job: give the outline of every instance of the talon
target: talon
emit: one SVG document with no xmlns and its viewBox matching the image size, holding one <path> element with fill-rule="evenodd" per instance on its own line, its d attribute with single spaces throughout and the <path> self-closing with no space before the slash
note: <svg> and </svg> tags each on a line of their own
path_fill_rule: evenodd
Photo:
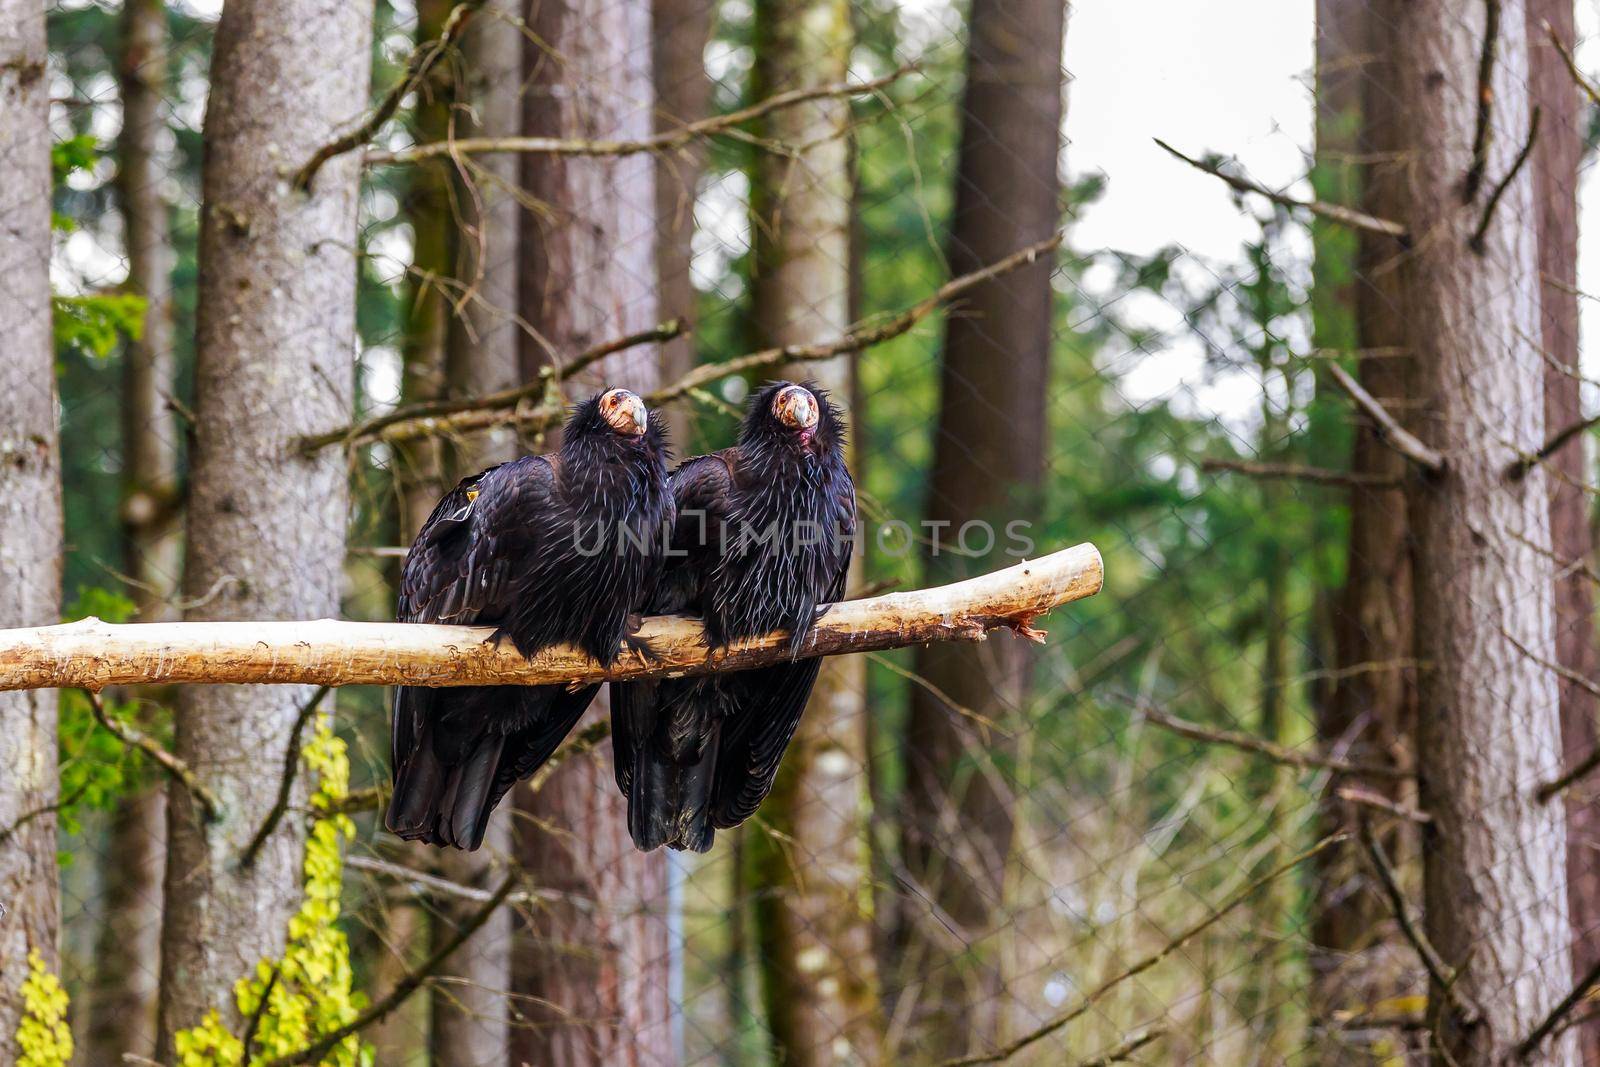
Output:
<svg viewBox="0 0 1600 1067">
<path fill-rule="evenodd" d="M 654 649 L 649 640 L 637 636 L 637 626 L 633 631 L 626 633 L 623 639 L 623 646 L 638 659 L 641 665 L 648 667 L 659 666 L 664 662 L 662 658 Z"/>
<path fill-rule="evenodd" d="M 1036 644 L 1045 644 L 1048 632 L 1035 628 L 1031 624 L 1036 615 L 1028 614 L 1006 623 L 1016 634 Z"/>
</svg>

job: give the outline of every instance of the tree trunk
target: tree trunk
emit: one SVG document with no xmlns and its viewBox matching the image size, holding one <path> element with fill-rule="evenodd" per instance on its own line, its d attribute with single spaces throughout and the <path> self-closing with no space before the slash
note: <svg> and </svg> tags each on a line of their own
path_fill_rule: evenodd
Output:
<svg viewBox="0 0 1600 1067">
<path fill-rule="evenodd" d="M 5 278 L 6 296 L 0 303 L 0 335 L 6 339 L 6 357 L 0 360 L 0 590 L 0 626 L 37 624 L 60 619 L 62 518 L 49 266 L 51 249 L 50 212 L 52 192 L 45 12 L 34 0 L 0 0 L 0 177 L 0 277 Z M 45 690 L 0 694 L 0 768 L 0 827 L 11 831 L 0 852 L 0 991 L 0 1061 L 17 1057 L 14 1038 L 23 1009 L 19 988 L 28 974 L 27 957 L 36 950 L 53 973 L 58 967 L 59 898 L 55 818 L 50 809 L 57 797 L 57 701 L 55 692 Z"/>
<path fill-rule="evenodd" d="M 160 151 L 166 123 L 161 115 L 168 63 L 165 8 L 158 0 L 132 0 L 124 10 L 121 79 L 123 127 L 118 140 L 118 195 L 125 229 L 129 266 L 128 289 L 147 300 L 141 337 L 129 341 L 124 356 L 122 408 L 123 471 L 121 510 L 125 573 L 132 577 L 138 621 L 162 621 L 174 617 L 173 597 L 182 564 L 178 517 L 179 428 L 166 400 L 175 387 L 171 277 L 174 260 L 162 187 L 168 162 Z M 86 1051 L 88 1063 L 116 1063 L 126 1051 L 148 1057 L 155 1050 L 166 810 L 164 791 L 154 783 L 117 801 L 101 863 L 105 888 L 104 915 L 97 934 Z"/>
<path fill-rule="evenodd" d="M 902 829 L 906 869 L 938 912 L 909 898 L 902 921 L 907 974 L 920 980 L 914 1044 L 936 1057 L 989 1049 L 1000 1036 L 1004 984 L 991 934 L 1003 919 L 1005 877 L 1013 833 L 1013 800 L 1004 780 L 981 763 L 1005 747 L 996 738 L 978 737 L 959 707 L 1016 727 L 1029 691 L 1029 652 L 1017 638 L 1003 637 L 972 648 L 932 647 L 917 652 L 914 670 L 932 686 L 914 685 L 905 743 L 907 780 Z M 926 512 L 948 542 L 969 520 L 993 523 L 1001 546 L 1007 522 L 1034 516 L 1049 451 L 1046 409 L 1053 328 L 1052 259 L 1047 258 L 973 290 L 962 311 L 947 321 L 933 472 Z M 1061 56 L 1066 7 L 1051 0 L 973 0 L 954 220 L 947 253 L 952 273 L 960 274 L 1049 235 L 1058 225 L 1062 107 Z M 933 552 L 927 564 L 931 581 L 991 566 L 994 559 L 966 559 L 952 552 Z M 968 546 L 984 543 L 974 527 Z"/>
<path fill-rule="evenodd" d="M 537 882 L 572 894 L 594 906 L 558 905 L 540 911 L 514 950 L 514 987 L 524 1021 L 513 1033 L 513 1062 L 552 1067 L 669 1067 L 677 1061 L 671 1025 L 667 857 L 634 852 L 610 765 L 589 757 L 563 765 L 536 794 L 518 790 L 519 809 L 529 816 L 517 849 Z M 561 359 L 616 333 L 645 329 L 657 323 L 654 163 L 643 155 L 628 158 L 565 159 L 528 157 L 523 160 L 523 186 L 546 207 L 546 214 L 526 217 L 520 312 L 555 352 L 524 335 L 524 374 L 554 355 Z M 529 18 L 537 44 L 527 47 L 528 89 L 525 95 L 524 132 L 532 135 L 637 138 L 651 131 L 650 10 L 645 0 L 620 0 L 591 10 L 558 0 L 542 0 Z M 660 381 L 656 350 L 643 347 L 614 357 L 572 385 L 574 398 L 607 383 L 643 390 Z M 597 701 L 589 716 L 607 715 L 603 701 Z"/>
<path fill-rule="evenodd" d="M 1578 208 L 1576 194 L 1583 151 L 1583 112 L 1578 91 L 1559 52 L 1548 42 L 1547 24 L 1570 51 L 1576 44 L 1572 0 L 1528 0 L 1527 22 L 1530 51 L 1530 87 L 1534 104 L 1542 110 L 1541 132 L 1530 161 L 1537 204 L 1542 347 L 1548 359 L 1544 366 L 1545 416 L 1549 433 L 1583 418 L 1579 357 L 1579 314 L 1577 290 Z M 1600 667 L 1595 636 L 1593 591 L 1587 571 L 1594 550 L 1588 520 L 1586 435 L 1579 435 L 1547 460 L 1555 592 L 1556 658 L 1574 677 L 1595 679 Z M 1600 794 L 1591 781 L 1577 783 L 1566 795 L 1568 830 L 1568 899 L 1572 926 L 1574 970 L 1581 974 L 1600 960 Z M 1597 701 L 1588 690 L 1570 677 L 1558 680 L 1565 761 L 1570 765 L 1586 757 L 1600 742 L 1596 727 Z M 1600 1023 L 1590 1022 L 1578 1032 L 1583 1063 L 1600 1066 Z"/>
<path fill-rule="evenodd" d="M 196 383 L 198 424 L 188 512 L 185 588 L 190 618 L 241 619 L 303 618 L 338 613 L 348 499 L 345 463 L 334 451 L 308 460 L 290 451 L 295 436 L 340 424 L 351 412 L 356 269 L 354 259 L 360 154 L 345 154 L 321 168 L 308 194 L 294 189 L 283 175 L 362 114 L 368 98 L 371 11 L 361 5 L 292 0 L 226 4 L 216 30 L 204 140 Z M 160 1059 L 171 1060 L 173 1032 L 194 1025 L 213 1007 L 237 1029 L 232 984 L 262 959 L 282 952 L 287 919 L 299 903 L 303 821 L 285 818 L 248 869 L 239 865 L 239 852 L 275 800 L 291 723 L 312 691 L 304 685 L 182 689 L 175 721 L 175 751 L 223 800 L 222 818 L 208 825 L 187 793 L 175 787 L 169 795 L 169 848 L 162 946 Z M 296 788 L 304 803 L 305 775 Z"/>
<path fill-rule="evenodd" d="M 704 52 L 711 32 L 712 10 L 711 0 L 652 0 L 652 28 L 656 131 L 666 131 L 709 115 L 711 84 L 704 66 Z M 656 211 L 659 227 L 656 257 L 660 313 L 664 319 L 678 318 L 692 325 L 696 319 L 697 295 L 692 282 L 692 238 L 695 231 L 695 208 L 698 185 L 706 164 L 706 144 L 697 139 L 678 152 L 659 154 L 656 167 Z M 661 368 L 664 381 L 675 381 L 694 367 L 696 342 L 690 333 L 661 344 Z M 679 404 L 668 415 L 678 455 L 689 455 L 692 406 Z"/>
<path fill-rule="evenodd" d="M 1416 639 L 1421 671 L 1419 769 L 1422 798 L 1434 821 L 1424 830 L 1425 931 L 1445 963 L 1457 973 L 1450 997 L 1435 988 L 1429 1009 L 1441 1043 L 1462 1067 L 1502 1063 L 1571 986 L 1564 810 L 1559 803 L 1538 803 L 1533 791 L 1561 771 L 1561 738 L 1557 679 L 1547 474 L 1540 466 L 1519 480 L 1506 476 L 1509 464 L 1540 447 L 1546 435 L 1534 188 L 1526 170 L 1506 182 L 1530 132 L 1525 5 L 1504 2 L 1488 92 L 1480 94 L 1476 81 L 1486 22 L 1482 6 L 1414 0 L 1391 11 L 1400 143 L 1405 153 L 1403 222 L 1417 239 L 1404 267 L 1408 342 L 1414 359 L 1416 431 L 1448 460 L 1440 476 L 1414 478 L 1410 489 L 1416 551 Z M 1467 182 L 1479 106 L 1492 108 L 1482 187 Z M 1546 1042 L 1539 1063 L 1576 1063 L 1571 1034 Z M 1498 209 L 1484 222 L 1487 199 L 1505 182 Z M 1472 1023 L 1457 1001 L 1476 1005 L 1483 1017 Z"/>
<path fill-rule="evenodd" d="M 879 1009 L 867 845 L 866 664 L 859 656 L 826 663 L 758 824 L 748 839 L 767 1016 L 779 1062 L 800 1067 L 877 1062 L 883 1023 Z M 797 158 L 759 152 L 752 186 L 755 324 L 758 346 L 815 343 L 846 332 L 851 320 L 851 180 L 848 101 L 832 98 L 769 115 L 762 132 L 771 141 L 805 148 Z M 853 40 L 849 6 L 840 0 L 761 0 L 756 4 L 754 98 L 845 81 Z M 790 372 L 817 380 L 846 409 L 852 401 L 852 362 L 848 355 Z M 860 552 L 852 561 L 850 587 L 860 586 Z"/>
<path fill-rule="evenodd" d="M 1403 490 L 1354 485 L 1351 489 L 1345 582 L 1336 603 L 1334 683 L 1317 710 L 1319 736 L 1330 749 L 1351 750 L 1357 758 L 1410 761 L 1408 741 L 1417 724 L 1411 591 L 1412 555 Z M 1367 0 L 1321 0 L 1318 27 L 1318 196 L 1387 218 L 1399 212 L 1397 183 L 1403 175 L 1394 155 L 1394 72 Z M 1358 378 L 1369 393 L 1402 414 L 1409 388 L 1398 261 L 1403 247 L 1391 238 L 1320 223 L 1315 226 L 1317 265 L 1315 305 L 1316 347 L 1357 353 Z M 1385 937 L 1387 913 L 1364 865 L 1350 850 L 1330 850 L 1319 857 L 1311 932 L 1319 1019 L 1331 1019 L 1333 1011 L 1359 1009 L 1393 995 L 1413 961 L 1404 947 Z M 1398 480 L 1406 474 L 1405 461 L 1381 441 L 1371 424 L 1362 421 L 1355 428 L 1349 469 L 1370 478 Z M 1323 800 L 1329 830 L 1348 824 L 1349 811 L 1335 795 L 1343 780 L 1329 780 Z M 1361 783 L 1402 800 L 1402 783 Z M 1402 827 L 1386 838 L 1392 856 L 1414 850 L 1397 848 Z"/>
<path fill-rule="evenodd" d="M 444 386 L 453 396 L 479 395 L 518 385 L 516 308 L 519 207 L 513 194 L 520 173 L 515 155 L 493 154 L 476 159 L 467 175 L 474 188 L 456 199 L 461 220 L 453 265 L 477 295 L 450 324 Z M 436 1067 L 468 1067 L 505 1063 L 509 1052 L 509 1017 L 504 994 L 512 985 L 512 916 L 502 908 L 440 970 L 458 981 L 433 988 L 430 1048 Z M 520 7 L 512 0 L 491 0 L 462 40 L 471 113 L 458 113 L 458 132 L 470 114 L 478 118 L 467 136 L 504 136 L 520 132 L 522 34 L 509 19 Z M 444 875 L 460 883 L 488 888 L 495 868 L 511 849 L 511 813 L 506 811 L 491 821 L 482 850 L 470 853 L 448 851 L 437 854 Z M 516 456 L 514 437 L 508 428 L 466 435 L 443 452 L 445 483 Z M 440 900 L 430 923 L 436 945 L 478 909 L 473 901 Z"/>
</svg>

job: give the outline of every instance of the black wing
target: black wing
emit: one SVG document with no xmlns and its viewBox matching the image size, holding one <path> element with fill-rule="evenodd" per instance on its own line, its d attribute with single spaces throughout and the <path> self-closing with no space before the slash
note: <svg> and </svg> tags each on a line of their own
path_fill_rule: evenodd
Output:
<svg viewBox="0 0 1600 1067">
<path fill-rule="evenodd" d="M 821 659 L 815 657 L 729 675 L 720 680 L 730 692 L 728 704 L 739 710 L 723 724 L 717 766 L 712 821 L 717 828 L 734 828 L 752 816 L 771 790 L 782 757 L 796 731 L 820 669 Z M 831 604 L 844 596 L 852 548 L 846 541 L 826 600 Z"/>
<path fill-rule="evenodd" d="M 543 457 L 527 457 L 466 478 L 443 497 L 421 529 L 403 565 L 397 614 L 402 622 L 502 625 L 510 620 L 515 606 L 513 579 L 537 550 L 537 518 L 551 505 L 555 471 Z M 450 691 L 402 686 L 396 689 L 391 739 L 395 789 L 386 823 L 400 836 L 476 849 L 494 802 L 510 786 L 501 763 L 508 735 L 488 726 L 530 700 L 551 703 L 551 695 L 536 687 L 472 687 Z M 543 751 L 546 722 L 539 720 L 535 747 Z M 572 713 L 563 703 L 562 721 Z"/>
<path fill-rule="evenodd" d="M 514 607 L 510 585 L 513 573 L 536 553 L 536 520 L 551 504 L 555 488 L 555 473 L 545 457 L 527 457 L 464 479 L 442 499 L 422 527 L 402 567 L 398 612 L 401 622 L 501 625 L 508 620 Z"/>
</svg>

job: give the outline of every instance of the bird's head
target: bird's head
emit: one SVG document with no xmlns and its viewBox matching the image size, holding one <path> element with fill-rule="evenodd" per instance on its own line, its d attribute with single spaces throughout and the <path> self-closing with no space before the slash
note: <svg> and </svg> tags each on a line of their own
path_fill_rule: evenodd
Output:
<svg viewBox="0 0 1600 1067">
<path fill-rule="evenodd" d="M 809 382 L 799 384 L 782 381 L 768 384 L 752 398 L 745 421 L 743 436 L 746 440 L 790 444 L 810 453 L 820 453 L 841 444 L 843 437 L 842 420 L 824 390 Z"/>
<path fill-rule="evenodd" d="M 613 388 L 601 393 L 596 401 L 596 410 L 601 420 L 615 433 L 626 436 L 639 436 L 644 434 L 649 426 L 648 411 L 642 399 L 632 391 L 621 388 Z"/>
</svg>

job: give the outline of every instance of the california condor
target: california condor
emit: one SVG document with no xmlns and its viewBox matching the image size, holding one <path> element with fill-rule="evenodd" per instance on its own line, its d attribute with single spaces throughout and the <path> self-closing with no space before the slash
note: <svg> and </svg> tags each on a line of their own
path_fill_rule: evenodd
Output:
<svg viewBox="0 0 1600 1067">
<path fill-rule="evenodd" d="M 777 381 L 753 396 L 736 446 L 686 461 L 672 473 L 671 486 L 677 511 L 659 585 L 646 606 L 651 613 L 683 612 L 703 618 L 708 643 L 714 650 L 746 637 L 787 629 L 792 653 L 800 650 L 822 608 L 843 596 L 856 522 L 854 486 L 845 462 L 844 422 L 822 389 Z M 709 851 L 716 829 L 735 827 L 751 816 L 770 791 L 783 753 L 792 740 L 821 662 L 813 657 L 749 671 L 613 684 L 611 705 L 616 778 L 628 800 L 630 832 L 637 847 Z"/>
<path fill-rule="evenodd" d="M 637 394 L 613 388 L 576 407 L 554 455 L 523 457 L 466 478 L 442 499 L 420 531 L 403 564 L 397 615 L 401 621 L 492 626 L 526 656 L 562 642 L 577 646 L 603 664 L 614 663 L 635 613 L 655 579 L 671 504 L 662 431 Z M 480 847 L 491 810 L 515 782 L 532 774 L 554 751 L 589 705 L 599 686 L 544 685 L 447 688 L 398 687 L 391 733 L 394 789 L 385 824 L 402 838 L 470 850 Z"/>
</svg>

